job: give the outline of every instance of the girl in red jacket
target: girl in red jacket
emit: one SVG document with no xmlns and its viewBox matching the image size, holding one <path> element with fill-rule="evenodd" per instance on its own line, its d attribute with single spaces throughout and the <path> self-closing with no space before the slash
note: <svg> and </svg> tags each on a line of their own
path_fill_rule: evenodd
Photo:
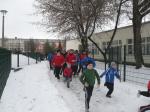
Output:
<svg viewBox="0 0 150 112">
<path fill-rule="evenodd" d="M 77 57 L 74 53 L 74 50 L 72 48 L 67 55 L 66 58 L 66 62 L 71 64 L 71 68 L 72 68 L 73 75 L 76 75 L 77 71 L 77 66 L 78 68 L 77 63 Z"/>
<path fill-rule="evenodd" d="M 140 91 L 139 89 L 138 93 L 138 96 L 142 95 L 146 97 L 150 97 L 150 79 L 147 86 L 148 90 L 146 91 Z M 150 103 L 149 105 L 143 106 L 140 107 L 139 112 L 144 112 L 148 110 L 150 110 Z"/>
<path fill-rule="evenodd" d="M 59 79 L 60 79 L 60 76 L 59 75 L 62 67 L 65 61 L 64 57 L 65 56 L 61 55 L 61 51 L 59 50 L 57 50 L 57 54 L 53 57 L 52 63 L 54 67 L 54 73 L 56 78 Z"/>
<path fill-rule="evenodd" d="M 67 81 L 67 86 L 69 89 L 70 85 L 70 81 L 72 80 L 72 73 L 71 64 L 67 63 L 67 67 L 64 69 L 64 73 L 65 81 Z"/>
</svg>

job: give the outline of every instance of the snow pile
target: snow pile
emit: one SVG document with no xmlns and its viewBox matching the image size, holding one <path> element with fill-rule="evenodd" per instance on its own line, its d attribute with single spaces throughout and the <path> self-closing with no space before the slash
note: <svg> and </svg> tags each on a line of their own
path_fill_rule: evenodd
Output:
<svg viewBox="0 0 150 112">
<path fill-rule="evenodd" d="M 22 67 L 28 65 L 28 57 L 25 56 L 21 54 L 19 56 L 19 66 Z M 16 54 L 12 54 L 12 68 L 17 68 L 17 55 Z M 35 64 L 36 62 L 36 60 L 31 58 L 29 58 L 29 64 Z"/>
<path fill-rule="evenodd" d="M 5 89 L 1 100 L 0 107 L 0 112 L 70 112 L 70 111 L 60 95 L 60 94 L 52 83 L 50 82 L 48 74 L 48 70 L 46 64 L 44 63 L 40 63 L 40 64 L 28 66 L 23 69 L 20 71 L 15 73 L 13 72 L 11 73 L 9 78 Z"/>
</svg>

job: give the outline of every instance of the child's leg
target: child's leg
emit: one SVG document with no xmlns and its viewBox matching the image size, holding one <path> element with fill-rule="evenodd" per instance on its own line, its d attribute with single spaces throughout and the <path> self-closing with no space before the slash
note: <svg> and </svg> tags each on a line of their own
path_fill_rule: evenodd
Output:
<svg viewBox="0 0 150 112">
<path fill-rule="evenodd" d="M 140 91 L 139 94 L 142 95 L 146 97 L 150 97 L 150 92 L 148 91 Z"/>
<path fill-rule="evenodd" d="M 61 67 L 56 67 L 56 72 L 55 70 L 57 79 L 60 79 L 59 73 L 60 74 Z"/>
<path fill-rule="evenodd" d="M 89 109 L 89 105 L 92 94 L 93 90 L 94 87 L 92 86 L 88 86 L 90 87 L 86 87 L 86 92 L 85 96 L 86 100 L 85 102 L 86 102 L 87 109 Z"/>
<path fill-rule="evenodd" d="M 106 85 L 108 89 L 108 91 L 106 95 L 107 96 L 111 96 L 112 93 L 114 89 L 114 84 L 108 83 Z"/>
<path fill-rule="evenodd" d="M 148 110 L 150 110 L 150 105 L 145 105 L 147 106 L 141 106 L 139 112 L 144 112 Z"/>
</svg>

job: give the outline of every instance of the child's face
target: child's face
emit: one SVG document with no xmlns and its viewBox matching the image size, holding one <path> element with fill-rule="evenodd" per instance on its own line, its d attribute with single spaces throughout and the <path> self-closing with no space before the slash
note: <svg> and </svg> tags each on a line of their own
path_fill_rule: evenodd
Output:
<svg viewBox="0 0 150 112">
<path fill-rule="evenodd" d="M 66 67 L 71 68 L 71 65 L 69 64 L 66 65 L 68 66 Z"/>
<path fill-rule="evenodd" d="M 60 52 L 57 52 L 57 55 L 60 56 Z"/>
<path fill-rule="evenodd" d="M 114 65 L 113 63 L 112 68 L 117 69 L 117 65 L 115 63 Z"/>
<path fill-rule="evenodd" d="M 93 64 L 88 64 L 87 68 L 91 70 L 92 68 L 93 70 Z"/>
</svg>

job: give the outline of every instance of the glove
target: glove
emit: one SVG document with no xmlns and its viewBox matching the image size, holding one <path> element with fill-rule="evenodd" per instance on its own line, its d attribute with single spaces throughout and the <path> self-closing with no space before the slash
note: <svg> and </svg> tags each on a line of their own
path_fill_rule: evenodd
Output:
<svg viewBox="0 0 150 112">
<path fill-rule="evenodd" d="M 86 87 L 88 87 L 89 85 L 86 81 L 84 85 Z"/>
</svg>

